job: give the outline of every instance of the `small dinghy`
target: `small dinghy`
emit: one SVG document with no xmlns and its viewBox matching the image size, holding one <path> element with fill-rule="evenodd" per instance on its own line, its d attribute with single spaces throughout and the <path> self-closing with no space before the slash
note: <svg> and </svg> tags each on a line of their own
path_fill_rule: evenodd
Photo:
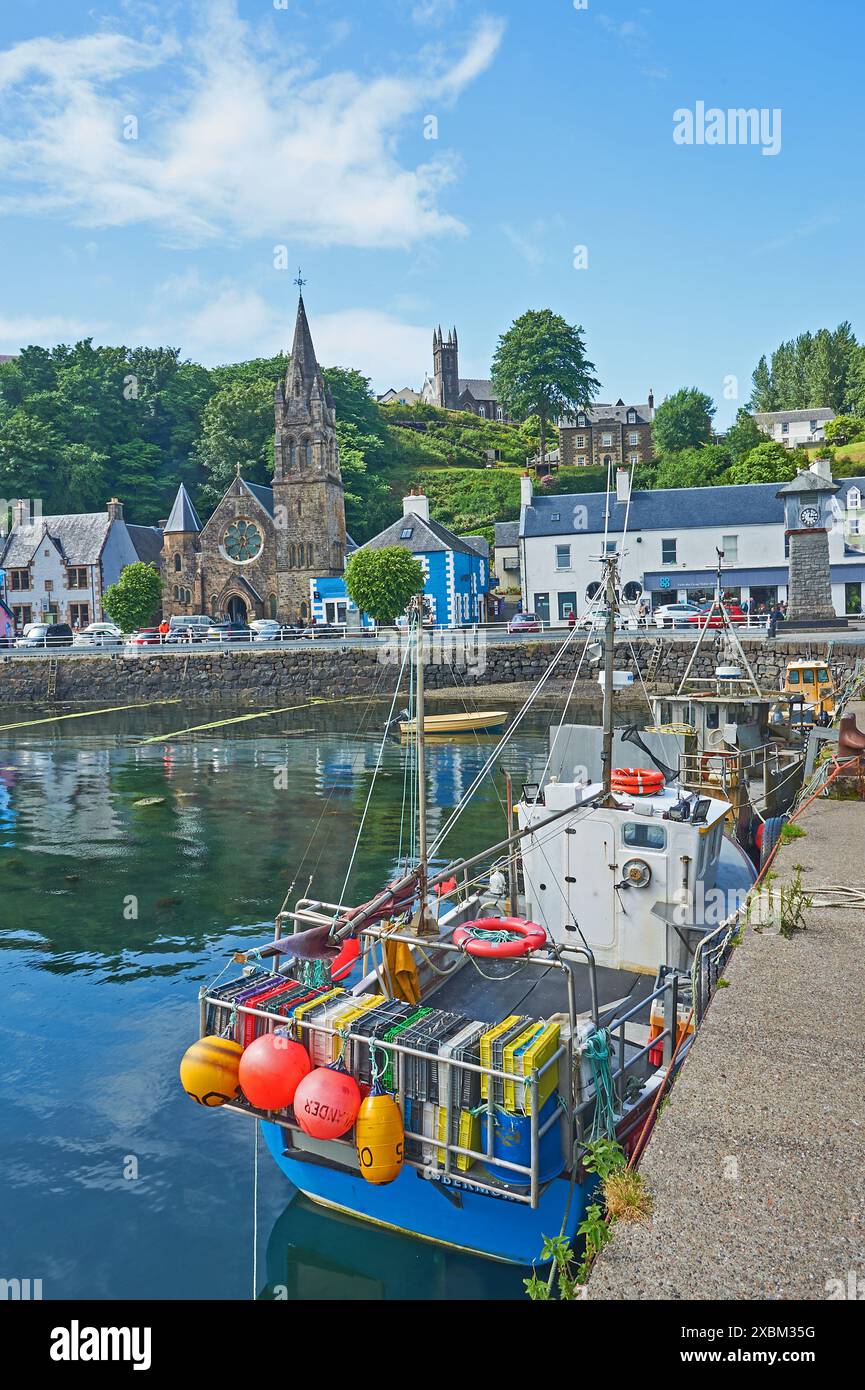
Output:
<svg viewBox="0 0 865 1390">
<path fill-rule="evenodd" d="M 438 735 L 476 733 L 493 733 L 502 730 L 508 718 L 506 711 L 476 711 L 424 716 L 423 727 L 425 735 Z M 399 722 L 400 733 L 404 736 L 415 736 L 416 719 L 404 719 Z"/>
</svg>

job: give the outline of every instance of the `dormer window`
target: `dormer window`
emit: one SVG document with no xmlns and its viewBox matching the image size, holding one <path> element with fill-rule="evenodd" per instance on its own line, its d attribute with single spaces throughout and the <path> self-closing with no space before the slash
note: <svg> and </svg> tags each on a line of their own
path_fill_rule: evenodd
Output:
<svg viewBox="0 0 865 1390">
<path fill-rule="evenodd" d="M 851 487 L 847 493 L 846 501 L 848 510 L 857 510 L 861 509 L 861 493 L 859 488 L 855 487 Z"/>
<path fill-rule="evenodd" d="M 636 423 L 636 412 L 633 410 L 629 410 L 627 414 L 627 422 L 631 424 Z"/>
<path fill-rule="evenodd" d="M 401 540 L 409 540 L 413 535 L 413 527 L 405 527 L 401 530 L 400 537 Z"/>
</svg>

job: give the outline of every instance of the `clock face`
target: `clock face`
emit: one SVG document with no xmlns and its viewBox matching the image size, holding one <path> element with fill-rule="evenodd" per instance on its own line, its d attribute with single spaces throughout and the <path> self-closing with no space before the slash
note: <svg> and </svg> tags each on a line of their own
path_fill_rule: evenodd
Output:
<svg viewBox="0 0 865 1390">
<path fill-rule="evenodd" d="M 820 513 L 818 508 L 814 506 L 806 506 L 801 509 L 800 514 L 800 521 L 803 527 L 814 527 L 818 525 L 820 518 Z"/>
<path fill-rule="evenodd" d="M 263 536 L 257 524 L 244 518 L 239 518 L 228 526 L 223 538 L 223 545 L 226 553 L 231 560 L 240 563 L 254 559 L 261 551 L 263 544 Z"/>
</svg>

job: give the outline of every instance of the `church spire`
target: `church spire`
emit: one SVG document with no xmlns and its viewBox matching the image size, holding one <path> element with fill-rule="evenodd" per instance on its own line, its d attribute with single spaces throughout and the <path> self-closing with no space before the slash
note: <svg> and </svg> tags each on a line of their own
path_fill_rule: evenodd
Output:
<svg viewBox="0 0 865 1390">
<path fill-rule="evenodd" d="M 324 397 L 326 393 L 324 383 L 317 360 L 301 292 L 299 296 L 291 358 L 286 378 L 286 395 L 289 399 L 301 397 L 308 402 L 313 393 Z"/>
</svg>

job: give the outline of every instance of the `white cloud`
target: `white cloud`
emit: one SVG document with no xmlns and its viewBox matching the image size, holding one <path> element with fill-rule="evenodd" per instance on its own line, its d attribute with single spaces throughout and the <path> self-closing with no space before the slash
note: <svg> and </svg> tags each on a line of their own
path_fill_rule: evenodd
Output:
<svg viewBox="0 0 865 1390">
<path fill-rule="evenodd" d="M 422 116 L 438 102 L 454 100 L 492 64 L 504 33 L 502 21 L 483 18 L 455 56 L 429 55 L 411 71 L 372 76 L 345 70 L 317 76 L 309 62 L 289 68 L 283 48 L 264 48 L 237 15 L 236 0 L 203 0 L 200 25 L 182 50 L 175 39 L 152 40 L 105 34 L 74 40 L 44 38 L 19 44 L 0 55 L 0 133 L 0 171 L 5 183 L 0 212 L 61 213 L 80 226 L 103 227 L 149 223 L 175 244 L 196 245 L 224 236 L 292 238 L 357 247 L 406 247 L 424 238 L 464 231 L 460 221 L 439 207 L 440 192 L 457 176 L 455 160 L 425 147 L 422 163 L 399 158 L 397 141 L 414 132 L 420 140 Z M 145 69 L 154 70 L 172 96 L 153 108 L 143 91 L 130 96 Z M 123 120 L 130 113 L 139 119 L 139 139 L 123 139 Z"/>
<path fill-rule="evenodd" d="M 105 325 L 91 321 L 85 322 L 59 316 L 36 316 L 6 317 L 0 316 L 0 352 L 7 354 L 17 354 L 23 346 L 33 345 L 51 347 L 62 341 L 70 342 L 94 335 L 101 331 Z"/>
</svg>

